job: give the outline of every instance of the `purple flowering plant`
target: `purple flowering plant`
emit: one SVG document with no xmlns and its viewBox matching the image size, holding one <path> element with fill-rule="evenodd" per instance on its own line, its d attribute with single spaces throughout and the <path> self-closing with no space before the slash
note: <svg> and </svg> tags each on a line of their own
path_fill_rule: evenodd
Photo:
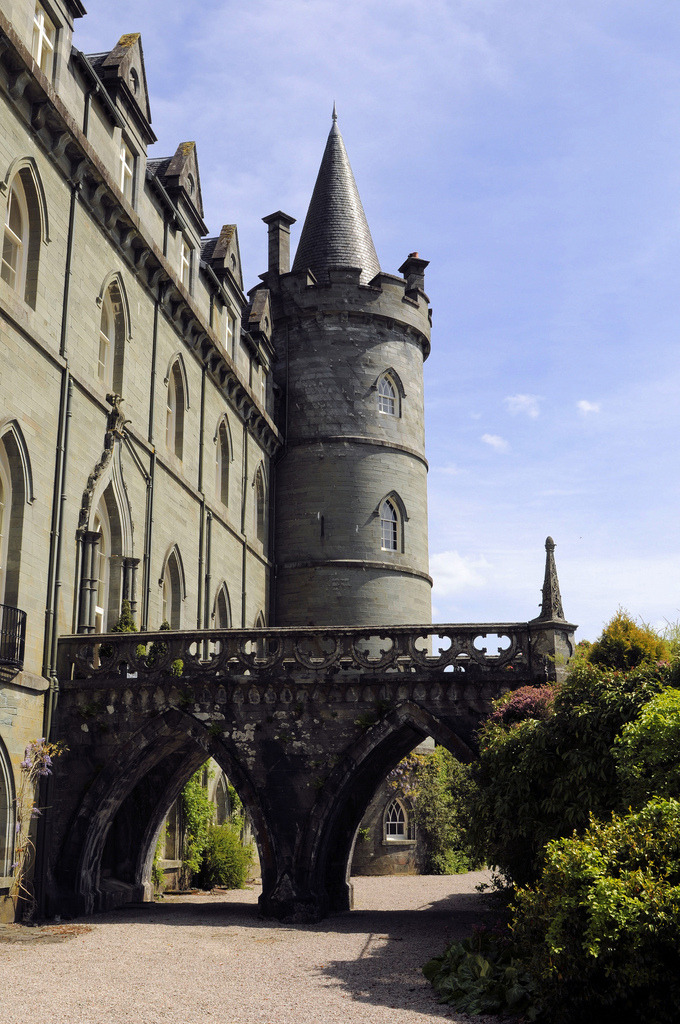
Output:
<svg viewBox="0 0 680 1024">
<path fill-rule="evenodd" d="M 20 781 L 19 790 L 15 800 L 15 838 L 14 861 L 12 865 L 13 879 L 10 895 L 14 902 L 15 909 L 20 900 L 24 905 L 24 919 L 29 918 L 35 913 L 36 903 L 31 881 L 35 850 L 33 822 L 42 815 L 42 809 L 36 804 L 37 790 L 40 779 L 52 774 L 54 760 L 66 752 L 68 748 L 62 742 L 50 743 L 44 736 L 27 744 L 20 765 Z"/>
</svg>

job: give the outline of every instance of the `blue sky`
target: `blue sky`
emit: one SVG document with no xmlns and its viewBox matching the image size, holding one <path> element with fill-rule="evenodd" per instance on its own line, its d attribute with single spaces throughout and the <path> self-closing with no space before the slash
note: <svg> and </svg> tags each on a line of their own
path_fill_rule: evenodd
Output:
<svg viewBox="0 0 680 1024">
<path fill-rule="evenodd" d="M 77 23 L 75 45 L 89 53 L 109 49 L 123 32 L 141 30 L 159 157 L 189 138 L 197 143 L 207 224 L 215 234 L 223 223 L 237 222 L 247 288 L 266 265 L 266 229 L 259 218 L 281 208 L 297 218 L 295 246 L 321 158 L 334 102 L 382 267 L 393 274 L 410 250 L 431 261 L 425 284 L 434 309 L 432 354 L 425 364 L 433 614 L 438 622 L 525 620 L 537 614 L 547 534 L 553 535 L 566 616 L 580 625 L 578 638 L 595 638 L 619 605 L 656 626 L 680 618 L 680 572 L 678 438 L 680 426 L 680 3 L 669 0 L 415 0 L 206 0 L 202 4 L 87 0 L 88 16 Z"/>
</svg>

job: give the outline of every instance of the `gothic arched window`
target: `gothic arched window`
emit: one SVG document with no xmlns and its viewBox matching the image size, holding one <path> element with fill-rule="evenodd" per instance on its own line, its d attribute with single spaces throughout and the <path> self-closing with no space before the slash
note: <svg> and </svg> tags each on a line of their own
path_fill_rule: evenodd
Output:
<svg viewBox="0 0 680 1024">
<path fill-rule="evenodd" d="M 110 294 L 108 290 L 103 301 L 100 321 L 98 363 L 97 372 L 99 378 L 106 387 L 110 387 L 112 382 L 113 347 L 115 340 L 114 314 Z"/>
<path fill-rule="evenodd" d="M 103 498 L 98 507 L 93 520 L 93 532 L 99 534 L 99 540 L 95 550 L 95 570 L 96 586 L 94 632 L 99 633 L 106 632 L 108 621 L 110 575 L 111 540 L 111 532 L 108 512 Z"/>
<path fill-rule="evenodd" d="M 173 631 L 181 628 L 181 605 L 184 595 L 184 580 L 183 569 L 176 545 L 170 552 L 166 559 L 161 580 L 161 614 L 162 622 L 167 622 Z"/>
<path fill-rule="evenodd" d="M 226 584 L 222 584 L 217 593 L 213 615 L 215 628 L 231 628 L 231 612 L 229 596 Z"/>
<path fill-rule="evenodd" d="M 11 763 L 3 743 L 0 740 L 0 886 L 10 877 L 13 859 L 14 841 L 15 830 L 14 826 L 15 816 L 14 790 Z"/>
<path fill-rule="evenodd" d="M 381 550 L 395 551 L 399 551 L 399 528 L 400 524 L 398 511 L 395 503 L 389 499 L 385 499 L 380 506 Z"/>
<path fill-rule="evenodd" d="M 405 806 L 400 800 L 395 798 L 387 807 L 384 816 L 384 838 L 388 841 L 393 841 L 406 840 L 408 837 L 408 817 Z"/>
<path fill-rule="evenodd" d="M 0 276 L 26 303 L 35 309 L 37 294 L 37 278 L 41 239 L 48 240 L 47 227 L 47 214 L 42 187 L 31 159 L 19 161 L 23 165 L 14 175 L 7 191 L 7 201 L 3 234 L 3 243 Z"/>
<path fill-rule="evenodd" d="M 16 175 L 9 192 L 4 229 L 1 276 L 12 289 L 24 298 L 29 245 L 29 215 L 25 190 L 20 175 Z"/>
<path fill-rule="evenodd" d="M 4 445 L 0 444 L 0 605 L 4 602 L 9 540 L 11 510 L 12 506 L 12 491 L 11 476 L 8 465 Z"/>
<path fill-rule="evenodd" d="M 263 475 L 261 467 L 258 467 L 255 478 L 255 505 L 256 535 L 258 540 L 264 544 L 265 540 L 266 522 L 266 495 Z"/>
<path fill-rule="evenodd" d="M 166 427 L 166 446 L 181 460 L 183 456 L 184 414 L 186 401 L 184 382 L 178 361 L 174 361 L 167 382 Z"/>
<path fill-rule="evenodd" d="M 216 444 L 216 497 L 225 505 L 229 505 L 229 466 L 231 459 L 231 445 L 228 426 L 226 420 L 222 418 L 215 438 Z"/>
<path fill-rule="evenodd" d="M 387 374 L 380 379 L 377 390 L 378 396 L 378 408 L 381 413 L 394 416 L 398 415 L 398 403 L 397 390 L 390 376 Z"/>
</svg>

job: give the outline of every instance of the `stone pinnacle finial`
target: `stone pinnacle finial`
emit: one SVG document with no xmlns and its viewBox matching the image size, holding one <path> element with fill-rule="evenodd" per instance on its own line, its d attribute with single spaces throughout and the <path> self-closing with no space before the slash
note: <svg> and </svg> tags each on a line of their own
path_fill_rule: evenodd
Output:
<svg viewBox="0 0 680 1024">
<path fill-rule="evenodd" d="M 333 122 L 337 122 L 337 115 L 336 104 L 334 100 L 333 107 L 332 118 Z"/>
<path fill-rule="evenodd" d="M 545 543 L 546 553 L 546 563 L 544 581 L 542 591 L 542 600 L 540 614 L 535 621 L 546 620 L 560 620 L 565 621 L 554 554 L 555 544 L 552 537 L 548 536 Z"/>
</svg>

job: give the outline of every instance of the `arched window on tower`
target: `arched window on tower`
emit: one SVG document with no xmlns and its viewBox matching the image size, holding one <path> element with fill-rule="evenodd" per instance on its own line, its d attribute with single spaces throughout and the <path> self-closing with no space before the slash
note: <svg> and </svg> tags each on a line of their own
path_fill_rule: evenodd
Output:
<svg viewBox="0 0 680 1024">
<path fill-rule="evenodd" d="M 398 551 L 400 547 L 399 539 L 400 527 L 400 519 L 398 510 L 395 502 L 390 499 L 386 499 L 381 504 L 380 511 L 381 546 L 382 550 L 391 551 Z"/>
<path fill-rule="evenodd" d="M 266 535 L 266 493 L 262 468 L 258 467 L 255 477 L 255 522 L 257 539 L 264 544 Z"/>
<path fill-rule="evenodd" d="M 216 497 L 225 505 L 229 505 L 229 467 L 231 459 L 231 445 L 228 426 L 224 416 L 219 425 L 215 440 L 216 444 Z"/>
<path fill-rule="evenodd" d="M 379 412 L 388 415 L 394 416 L 398 415 L 398 401 L 397 390 L 389 374 L 385 374 L 380 380 L 377 388 Z"/>
<path fill-rule="evenodd" d="M 184 414 L 186 402 L 186 397 L 183 377 L 178 361 L 174 361 L 167 382 L 166 431 L 166 446 L 181 460 L 183 456 Z"/>
</svg>

